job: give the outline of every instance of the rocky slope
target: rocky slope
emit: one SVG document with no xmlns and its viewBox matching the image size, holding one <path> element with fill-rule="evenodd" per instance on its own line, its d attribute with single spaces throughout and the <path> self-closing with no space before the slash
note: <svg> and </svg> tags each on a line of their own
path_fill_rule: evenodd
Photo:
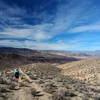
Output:
<svg viewBox="0 0 100 100">
<path fill-rule="evenodd" d="M 85 59 L 87 60 L 83 60 L 75 62 L 65 64 L 58 66 L 58 67 L 63 69 L 62 73 L 63 71 L 64 74 L 65 75 L 73 77 L 77 79 L 85 81 L 84 80 L 86 81 L 84 82 L 96 83 L 100 82 L 100 59 Z"/>
<path fill-rule="evenodd" d="M 17 83 L 14 78 L 13 74 L 9 73 L 11 70 L 15 70 L 13 69 L 7 70 L 2 72 L 0 76 L 0 100 L 27 100 L 25 99 L 34 100 L 99 100 L 100 98 L 100 85 L 98 84 L 92 84 L 88 83 L 88 84 L 78 80 L 69 76 L 67 76 L 60 73 L 62 73 L 62 69 L 58 68 L 53 65 L 49 63 L 34 63 L 25 66 L 21 66 L 21 70 L 22 69 L 28 78 L 29 76 L 32 81 L 33 79 L 33 82 L 31 83 L 24 77 L 26 76 L 22 76 L 22 80 L 20 83 L 20 89 L 17 89 Z M 26 95 L 27 93 L 27 97 Z"/>
</svg>

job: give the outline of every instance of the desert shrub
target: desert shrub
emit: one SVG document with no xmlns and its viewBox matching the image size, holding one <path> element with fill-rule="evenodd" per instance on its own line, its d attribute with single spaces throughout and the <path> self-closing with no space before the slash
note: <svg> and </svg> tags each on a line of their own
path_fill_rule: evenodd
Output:
<svg viewBox="0 0 100 100">
<path fill-rule="evenodd" d="M 11 82 L 12 81 L 6 78 L 2 77 L 0 79 L 0 84 L 5 84 L 9 85 Z"/>
<path fill-rule="evenodd" d="M 62 87 L 60 88 L 53 94 L 52 99 L 55 100 L 69 100 L 67 98 L 76 96 L 73 92 L 69 91 L 65 88 Z"/>
<path fill-rule="evenodd" d="M 17 85 L 17 83 L 13 82 L 12 82 L 9 87 L 9 89 L 14 90 L 15 90 L 15 89 Z"/>
<path fill-rule="evenodd" d="M 9 88 L 8 90 L 7 87 L 0 87 L 0 93 L 3 93 L 10 92 Z"/>
<path fill-rule="evenodd" d="M 55 100 L 67 100 L 65 94 L 66 89 L 64 88 L 60 88 L 53 94 L 52 99 Z"/>
</svg>

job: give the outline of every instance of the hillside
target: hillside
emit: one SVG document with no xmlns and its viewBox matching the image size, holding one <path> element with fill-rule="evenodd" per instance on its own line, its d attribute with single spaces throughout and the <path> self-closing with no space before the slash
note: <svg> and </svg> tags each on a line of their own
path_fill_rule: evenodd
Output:
<svg viewBox="0 0 100 100">
<path fill-rule="evenodd" d="M 63 55 L 60 55 L 56 53 L 47 52 L 45 51 L 41 51 L 26 49 L 11 48 L 5 49 L 7 48 L 2 48 L 0 52 L 0 100 L 100 100 L 100 67 L 99 69 L 100 63 L 100 59 L 95 58 L 91 58 L 79 59 L 75 57 Z M 14 77 L 14 72 L 16 65 L 20 65 L 21 68 L 24 74 L 21 75 L 21 79 L 19 83 L 19 88 L 17 82 Z"/>
<path fill-rule="evenodd" d="M 3 69 L 9 67 L 13 67 L 17 65 L 23 65 L 35 63 L 42 62 L 44 62 L 60 64 L 67 62 L 70 62 L 79 60 L 78 58 L 65 56 L 60 55 L 52 54 L 46 52 L 35 50 L 28 49 L 22 48 L 0 48 L 0 69 Z"/>
<path fill-rule="evenodd" d="M 75 62 L 64 64 L 63 64 L 59 66 L 58 67 L 63 69 L 62 73 L 65 75 L 70 76 L 79 80 L 89 83 L 96 83 L 100 82 L 100 59 L 87 59 L 83 60 Z"/>
<path fill-rule="evenodd" d="M 99 84 L 94 84 L 96 85 L 91 84 L 87 84 L 81 81 L 77 80 L 76 79 L 69 76 L 64 75 L 61 73 L 61 69 L 58 68 L 51 64 L 47 63 L 35 63 L 24 66 L 21 66 L 21 68 L 24 73 L 24 74 L 21 79 L 20 84 L 19 83 L 20 88 L 17 88 L 17 83 L 14 77 L 10 72 L 14 70 L 14 69 L 11 70 L 9 69 L 0 73 L 0 100 L 36 100 L 99 100 L 100 98 L 100 89 Z M 30 80 L 32 81 L 29 81 Z"/>
</svg>

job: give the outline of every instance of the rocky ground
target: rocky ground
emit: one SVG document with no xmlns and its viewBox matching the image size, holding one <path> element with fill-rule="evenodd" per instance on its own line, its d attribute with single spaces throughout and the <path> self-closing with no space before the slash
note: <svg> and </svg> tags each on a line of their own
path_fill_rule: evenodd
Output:
<svg viewBox="0 0 100 100">
<path fill-rule="evenodd" d="M 65 75 L 73 77 L 76 79 L 83 81 L 87 83 L 95 84 L 99 84 L 100 82 L 100 59 L 86 59 L 84 60 L 83 60 L 75 62 L 64 64 L 58 66 L 58 68 L 62 68 L 62 73 Z"/>
<path fill-rule="evenodd" d="M 30 78 L 33 82 L 29 82 L 25 77 L 26 76 L 22 76 L 22 82 L 20 82 L 20 88 L 17 88 L 17 84 L 18 85 L 14 77 L 13 73 L 9 73 L 12 69 L 5 72 L 1 72 L 0 77 L 0 100 L 100 100 L 100 84 L 97 84 L 85 83 L 85 81 L 82 81 L 73 77 L 67 76 L 62 74 L 62 69 L 60 68 L 58 68 L 51 64 L 47 63 L 33 63 L 35 64 L 25 65 L 27 66 L 22 66 L 22 70 L 28 78 L 29 76 Z"/>
</svg>

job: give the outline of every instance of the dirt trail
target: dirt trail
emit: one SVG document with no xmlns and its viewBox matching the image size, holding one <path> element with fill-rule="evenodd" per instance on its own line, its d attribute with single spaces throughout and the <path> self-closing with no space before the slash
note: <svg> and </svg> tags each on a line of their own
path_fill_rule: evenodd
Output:
<svg viewBox="0 0 100 100">
<path fill-rule="evenodd" d="M 19 90 L 14 91 L 11 97 L 12 98 L 7 99 L 10 100 L 50 100 L 51 94 L 44 92 L 42 88 L 37 84 L 33 82 L 34 83 L 29 83 L 29 87 L 23 87 Z M 31 89 L 33 89 L 34 88 L 38 91 L 40 91 L 40 94 L 43 94 L 43 96 L 39 96 L 33 97 L 31 93 Z M 27 76 L 27 75 L 26 75 L 28 79 L 32 80 Z"/>
<path fill-rule="evenodd" d="M 14 91 L 14 92 L 11 98 L 7 99 L 10 100 L 33 100 L 33 98 L 29 89 L 28 88 L 24 88 L 19 90 Z"/>
<path fill-rule="evenodd" d="M 33 87 L 39 91 L 41 91 L 42 94 L 45 94 L 38 99 L 40 100 L 50 100 L 51 94 L 44 92 L 42 88 L 38 85 L 34 83 L 32 83 L 32 87 Z"/>
</svg>

